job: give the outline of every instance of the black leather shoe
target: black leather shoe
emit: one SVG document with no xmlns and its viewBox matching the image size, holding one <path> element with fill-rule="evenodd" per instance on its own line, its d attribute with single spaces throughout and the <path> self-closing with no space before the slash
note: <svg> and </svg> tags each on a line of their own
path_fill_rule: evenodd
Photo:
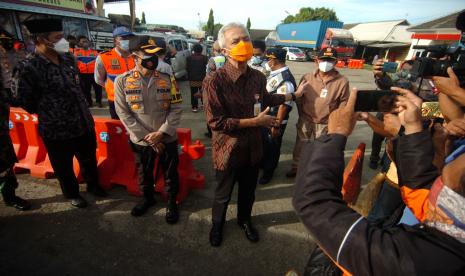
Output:
<svg viewBox="0 0 465 276">
<path fill-rule="evenodd" d="M 108 195 L 106 191 L 102 188 L 99 186 L 89 188 L 88 186 L 87 192 L 91 193 L 92 194 L 97 197 L 107 197 Z"/>
<path fill-rule="evenodd" d="M 269 183 L 271 181 L 272 177 L 272 175 L 265 173 L 264 173 L 261 178 L 260 178 L 258 183 L 261 185 L 265 185 Z"/>
<path fill-rule="evenodd" d="M 372 161 L 370 161 L 369 166 L 370 169 L 376 170 L 378 167 L 378 162 Z"/>
<path fill-rule="evenodd" d="M 286 177 L 288 178 L 292 178 L 296 177 L 297 171 L 297 169 L 293 168 L 291 169 L 286 173 Z"/>
<path fill-rule="evenodd" d="M 168 224 L 173 224 L 177 223 L 179 219 L 179 215 L 178 206 L 175 200 L 174 202 L 170 201 L 169 201 L 166 210 L 165 219 Z"/>
<path fill-rule="evenodd" d="M 71 205 L 78 208 L 84 208 L 88 206 L 86 205 L 88 205 L 86 200 L 80 196 L 79 196 L 76 198 L 71 199 Z"/>
<path fill-rule="evenodd" d="M 222 226 L 214 223 L 212 226 L 209 236 L 209 239 L 211 246 L 215 247 L 219 247 L 221 245 L 222 241 Z"/>
<path fill-rule="evenodd" d="M 11 206 L 17 209 L 17 210 L 24 211 L 28 210 L 31 208 L 31 204 L 27 201 L 17 196 L 13 196 L 12 200 L 5 201 L 5 203 L 7 206 Z"/>
<path fill-rule="evenodd" d="M 156 203 L 155 199 L 147 200 L 149 199 L 144 199 L 140 202 L 132 209 L 131 214 L 131 215 L 136 217 L 141 216 L 146 213 L 147 210 L 151 207 L 155 205 Z"/>
<path fill-rule="evenodd" d="M 238 222 L 239 226 L 243 229 L 248 240 L 252 242 L 257 242 L 259 241 L 259 237 L 258 232 L 252 225 L 250 221 L 246 221 L 248 222 Z"/>
</svg>

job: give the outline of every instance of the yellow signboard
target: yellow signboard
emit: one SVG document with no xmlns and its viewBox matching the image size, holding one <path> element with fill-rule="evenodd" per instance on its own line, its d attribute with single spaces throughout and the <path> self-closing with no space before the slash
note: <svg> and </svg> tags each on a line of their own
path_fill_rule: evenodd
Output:
<svg viewBox="0 0 465 276">
<path fill-rule="evenodd" d="M 85 0 L 22 0 L 18 2 L 24 2 L 34 4 L 38 6 L 43 6 L 52 7 L 56 8 L 61 9 L 75 10 L 83 12 L 84 10 L 84 4 Z"/>
</svg>

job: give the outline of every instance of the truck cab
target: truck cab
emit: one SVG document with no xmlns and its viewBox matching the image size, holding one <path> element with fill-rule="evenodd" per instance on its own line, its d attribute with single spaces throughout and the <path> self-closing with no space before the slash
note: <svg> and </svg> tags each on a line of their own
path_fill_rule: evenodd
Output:
<svg viewBox="0 0 465 276">
<path fill-rule="evenodd" d="M 332 28 L 328 28 L 321 46 L 321 48 L 331 47 L 335 49 L 340 60 L 346 60 L 351 58 L 354 54 L 356 46 L 352 35 L 350 31 L 342 29 Z"/>
</svg>

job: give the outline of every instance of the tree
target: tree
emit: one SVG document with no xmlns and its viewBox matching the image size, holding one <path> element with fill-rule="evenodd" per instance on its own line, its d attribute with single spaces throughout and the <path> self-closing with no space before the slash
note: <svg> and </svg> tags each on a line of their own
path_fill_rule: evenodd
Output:
<svg viewBox="0 0 465 276">
<path fill-rule="evenodd" d="M 337 21 L 338 19 L 334 10 L 323 7 L 314 9 L 310 7 L 305 7 L 300 9 L 298 13 L 294 16 L 292 15 L 288 15 L 282 22 L 286 24 L 289 23 L 293 23 L 310 21 L 317 20 L 322 20 Z"/>
<path fill-rule="evenodd" d="M 142 24 L 146 24 L 146 21 L 145 12 L 142 12 L 142 17 L 141 22 Z"/>
<path fill-rule="evenodd" d="M 251 25 L 250 16 L 247 21 L 247 22 L 246 26 L 249 31 L 250 31 L 251 27 Z"/>
<path fill-rule="evenodd" d="M 205 32 L 206 31 L 209 35 L 214 35 L 215 22 L 214 21 L 213 9 L 210 9 L 210 10 Z"/>
</svg>

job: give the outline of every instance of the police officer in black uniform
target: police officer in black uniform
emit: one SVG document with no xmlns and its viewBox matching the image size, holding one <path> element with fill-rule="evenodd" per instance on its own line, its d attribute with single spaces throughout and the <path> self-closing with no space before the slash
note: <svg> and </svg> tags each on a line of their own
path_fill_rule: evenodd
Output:
<svg viewBox="0 0 465 276">
<path fill-rule="evenodd" d="M 74 56 L 69 51 L 69 43 L 64 39 L 61 19 L 38 19 L 24 22 L 33 38 L 37 51 L 30 57 L 19 64 L 13 79 L 14 83 L 16 100 L 19 105 L 30 113 L 37 113 L 39 121 L 39 133 L 43 140 L 49 156 L 51 164 L 60 183 L 64 196 L 70 199 L 73 206 L 83 208 L 87 206 L 86 200 L 80 196 L 78 183 L 73 170 L 73 158 L 76 157 L 81 167 L 83 176 L 87 184 L 87 191 L 97 196 L 106 196 L 105 191 L 99 186 L 96 156 L 96 139 L 93 118 L 89 110 L 87 102 L 79 83 L 79 73 Z"/>
<path fill-rule="evenodd" d="M 291 101 L 276 107 L 271 107 L 269 115 L 276 117 L 280 125 L 272 128 L 264 128 L 262 133 L 264 148 L 264 153 L 262 165 L 263 174 L 259 181 L 260 184 L 266 184 L 271 181 L 274 171 L 278 165 L 282 140 L 292 108 L 293 102 Z M 267 79 L 267 91 L 271 94 L 288 94 L 296 92 L 296 82 L 294 77 L 286 65 L 286 50 L 279 48 L 270 48 L 266 50 L 265 55 L 267 59 L 267 63 L 265 65 L 270 73 Z"/>
<path fill-rule="evenodd" d="M 30 209 L 31 206 L 29 202 L 15 195 L 15 189 L 19 186 L 13 170 L 13 167 L 17 160 L 16 156 L 9 133 L 9 102 L 11 102 L 11 91 L 9 87 L 5 87 L 1 73 L 0 76 L 0 188 L 3 199 L 6 205 L 15 207 L 17 209 L 22 211 Z M 0 63 L 0 71 L 2 66 Z"/>
</svg>

